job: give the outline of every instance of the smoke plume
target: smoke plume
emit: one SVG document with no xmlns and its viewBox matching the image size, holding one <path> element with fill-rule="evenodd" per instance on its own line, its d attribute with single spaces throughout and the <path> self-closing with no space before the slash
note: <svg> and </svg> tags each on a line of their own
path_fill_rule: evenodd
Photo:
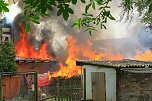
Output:
<svg viewBox="0 0 152 101">
<path fill-rule="evenodd" d="M 40 44 L 44 41 L 47 41 L 49 44 L 48 52 L 55 55 L 56 56 L 60 57 L 61 60 L 64 60 L 67 55 L 67 35 L 72 35 L 77 41 L 77 45 L 82 44 L 86 45 L 87 40 L 89 40 L 90 41 L 92 45 L 92 49 L 95 51 L 99 51 L 108 52 L 108 50 L 112 50 L 114 54 L 118 52 L 122 53 L 124 57 L 129 58 L 127 57 L 131 57 L 135 55 L 135 50 L 137 49 L 144 50 L 151 49 L 152 47 L 151 43 L 152 41 L 152 37 L 151 35 L 152 31 L 147 32 L 143 26 L 140 22 L 138 15 L 135 10 L 134 17 L 131 22 L 119 21 L 119 15 L 122 9 L 119 7 L 120 1 L 118 3 L 118 0 L 113 0 L 111 4 L 111 11 L 114 16 L 117 20 L 115 21 L 110 21 L 109 19 L 107 25 L 106 23 L 107 29 L 98 29 L 98 31 L 93 32 L 93 36 L 88 36 L 90 35 L 82 30 L 79 30 L 76 28 L 69 27 L 73 24 L 75 18 L 81 17 L 82 12 L 84 12 L 84 5 L 82 4 L 81 3 L 75 6 L 72 5 L 72 7 L 75 11 L 75 14 L 70 16 L 69 20 L 68 21 L 64 21 L 62 17 L 60 17 L 56 16 L 57 11 L 54 7 L 53 9 L 49 11 L 49 17 L 43 18 L 38 25 L 36 24 L 32 24 L 31 29 L 28 35 L 30 40 L 35 40 L 31 42 L 35 45 L 35 49 L 38 49 Z M 14 28 L 16 29 L 16 33 L 19 33 L 18 23 L 22 20 L 22 17 L 20 13 L 19 15 L 17 15 L 14 21 Z M 91 11 L 95 15 L 99 12 Z"/>
</svg>

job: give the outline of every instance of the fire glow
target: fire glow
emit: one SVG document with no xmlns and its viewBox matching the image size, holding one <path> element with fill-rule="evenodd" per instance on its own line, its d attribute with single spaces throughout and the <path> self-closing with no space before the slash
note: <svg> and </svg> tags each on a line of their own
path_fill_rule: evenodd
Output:
<svg viewBox="0 0 152 101">
<path fill-rule="evenodd" d="M 80 74 L 82 73 L 81 68 L 81 67 L 76 66 L 76 60 L 80 59 L 97 60 L 121 60 L 123 59 L 123 55 L 118 52 L 118 53 L 113 54 L 112 51 L 108 51 L 108 55 L 107 53 L 94 51 L 94 49 L 92 49 L 92 46 L 90 41 L 86 41 L 86 45 L 81 44 L 77 45 L 77 40 L 73 39 L 75 38 L 69 35 L 67 38 L 67 43 L 68 55 L 66 59 L 65 65 L 64 66 L 62 62 L 59 62 L 60 70 L 52 74 L 49 71 L 48 74 L 49 79 L 51 79 L 51 77 L 55 77 L 62 76 L 71 77 L 75 75 Z M 21 30 L 20 37 L 16 44 L 15 49 L 16 47 L 16 56 L 27 58 L 33 58 L 48 59 L 52 59 L 52 56 L 47 53 L 47 49 L 48 43 L 43 43 L 38 51 L 37 51 L 33 48 L 35 47 L 31 45 L 28 39 L 28 37 L 26 33 L 24 31 L 24 27 L 22 27 Z M 152 60 L 152 52 L 150 51 L 141 52 L 138 50 L 137 52 L 136 50 L 136 55 L 130 59 L 143 60 L 148 60 L 148 61 Z"/>
<path fill-rule="evenodd" d="M 24 27 L 21 27 L 21 30 L 19 40 L 17 41 L 15 46 L 16 50 L 16 56 L 27 58 L 32 58 L 47 59 L 52 59 L 52 56 L 48 55 L 47 51 L 47 47 L 49 45 L 45 42 L 43 43 L 38 51 L 35 50 L 33 45 L 31 45 L 28 39 L 28 37 L 26 33 L 24 31 Z"/>
</svg>

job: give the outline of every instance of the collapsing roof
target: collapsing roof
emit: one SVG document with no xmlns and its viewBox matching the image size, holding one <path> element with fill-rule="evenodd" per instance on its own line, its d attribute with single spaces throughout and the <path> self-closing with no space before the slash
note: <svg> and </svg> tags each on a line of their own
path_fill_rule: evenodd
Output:
<svg viewBox="0 0 152 101">
<path fill-rule="evenodd" d="M 152 61 L 142 61 L 134 60 L 124 59 L 122 60 L 78 60 L 76 61 L 76 65 L 80 66 L 87 65 L 89 65 L 102 66 L 106 67 L 121 68 L 146 68 L 144 67 L 152 68 Z"/>
</svg>

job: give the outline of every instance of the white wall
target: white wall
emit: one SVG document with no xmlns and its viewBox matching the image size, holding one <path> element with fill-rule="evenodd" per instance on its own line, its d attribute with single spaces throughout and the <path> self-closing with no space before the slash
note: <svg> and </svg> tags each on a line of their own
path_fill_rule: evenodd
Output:
<svg viewBox="0 0 152 101">
<path fill-rule="evenodd" d="M 114 68 L 110 68 L 95 66 L 88 65 L 84 65 L 83 68 L 86 68 L 86 93 L 87 93 L 86 95 L 87 99 L 92 99 L 92 89 L 91 76 L 91 72 L 105 72 L 106 86 L 106 101 L 116 101 L 116 70 Z"/>
</svg>

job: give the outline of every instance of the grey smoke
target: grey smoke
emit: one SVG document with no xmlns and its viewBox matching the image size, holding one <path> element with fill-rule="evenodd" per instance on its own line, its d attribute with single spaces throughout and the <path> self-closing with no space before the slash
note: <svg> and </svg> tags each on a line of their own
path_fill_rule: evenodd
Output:
<svg viewBox="0 0 152 101">
<path fill-rule="evenodd" d="M 39 25 L 35 24 L 32 24 L 31 30 L 28 37 L 36 41 L 32 41 L 37 49 L 39 45 L 42 41 L 47 41 L 49 44 L 48 52 L 55 55 L 55 56 L 59 56 L 61 61 L 64 61 L 66 56 L 67 56 L 67 35 L 72 35 L 77 41 L 77 45 L 84 44 L 87 48 L 86 44 L 86 40 L 88 40 L 89 39 L 92 43 L 92 49 L 98 52 L 102 51 L 106 53 L 108 49 L 112 49 L 112 51 L 114 54 L 118 52 L 122 53 L 125 58 L 131 57 L 135 55 L 135 51 L 136 49 L 145 50 L 152 48 L 151 41 L 152 43 L 152 38 L 151 34 L 147 35 L 147 31 L 141 31 L 145 29 L 141 23 L 140 22 L 138 15 L 135 10 L 135 14 L 133 19 L 131 23 L 123 21 L 119 22 L 109 20 L 107 24 L 106 23 L 107 29 L 98 29 L 98 31 L 94 32 L 93 31 L 93 36 L 89 36 L 89 34 L 84 32 L 83 30 L 79 30 L 75 28 L 70 27 L 73 23 L 76 18 L 80 17 L 84 10 L 84 5 L 78 4 L 80 5 L 74 6 L 72 4 L 72 8 L 75 10 L 75 14 L 70 16 L 69 20 L 68 21 L 64 21 L 62 17 L 60 17 L 56 16 L 57 11 L 54 7 L 53 10 L 49 10 L 49 17 L 44 18 L 41 20 Z M 119 13 L 121 12 L 121 8 L 118 8 L 119 0 L 113 0 L 113 3 L 111 3 L 112 9 L 111 8 L 112 13 L 115 17 L 115 18 L 119 19 Z M 14 23 L 16 26 L 19 24 L 15 24 L 21 21 L 20 15 L 19 14 Z M 92 12 L 96 15 L 97 13 L 98 12 L 90 11 Z M 18 33 L 18 30 L 15 32 Z M 18 4 L 22 5 L 21 3 Z"/>
<path fill-rule="evenodd" d="M 142 28 L 139 35 L 139 39 L 142 49 L 142 51 L 144 51 L 148 49 L 152 49 L 152 29 L 148 28 L 149 27 L 146 27 Z"/>
</svg>

